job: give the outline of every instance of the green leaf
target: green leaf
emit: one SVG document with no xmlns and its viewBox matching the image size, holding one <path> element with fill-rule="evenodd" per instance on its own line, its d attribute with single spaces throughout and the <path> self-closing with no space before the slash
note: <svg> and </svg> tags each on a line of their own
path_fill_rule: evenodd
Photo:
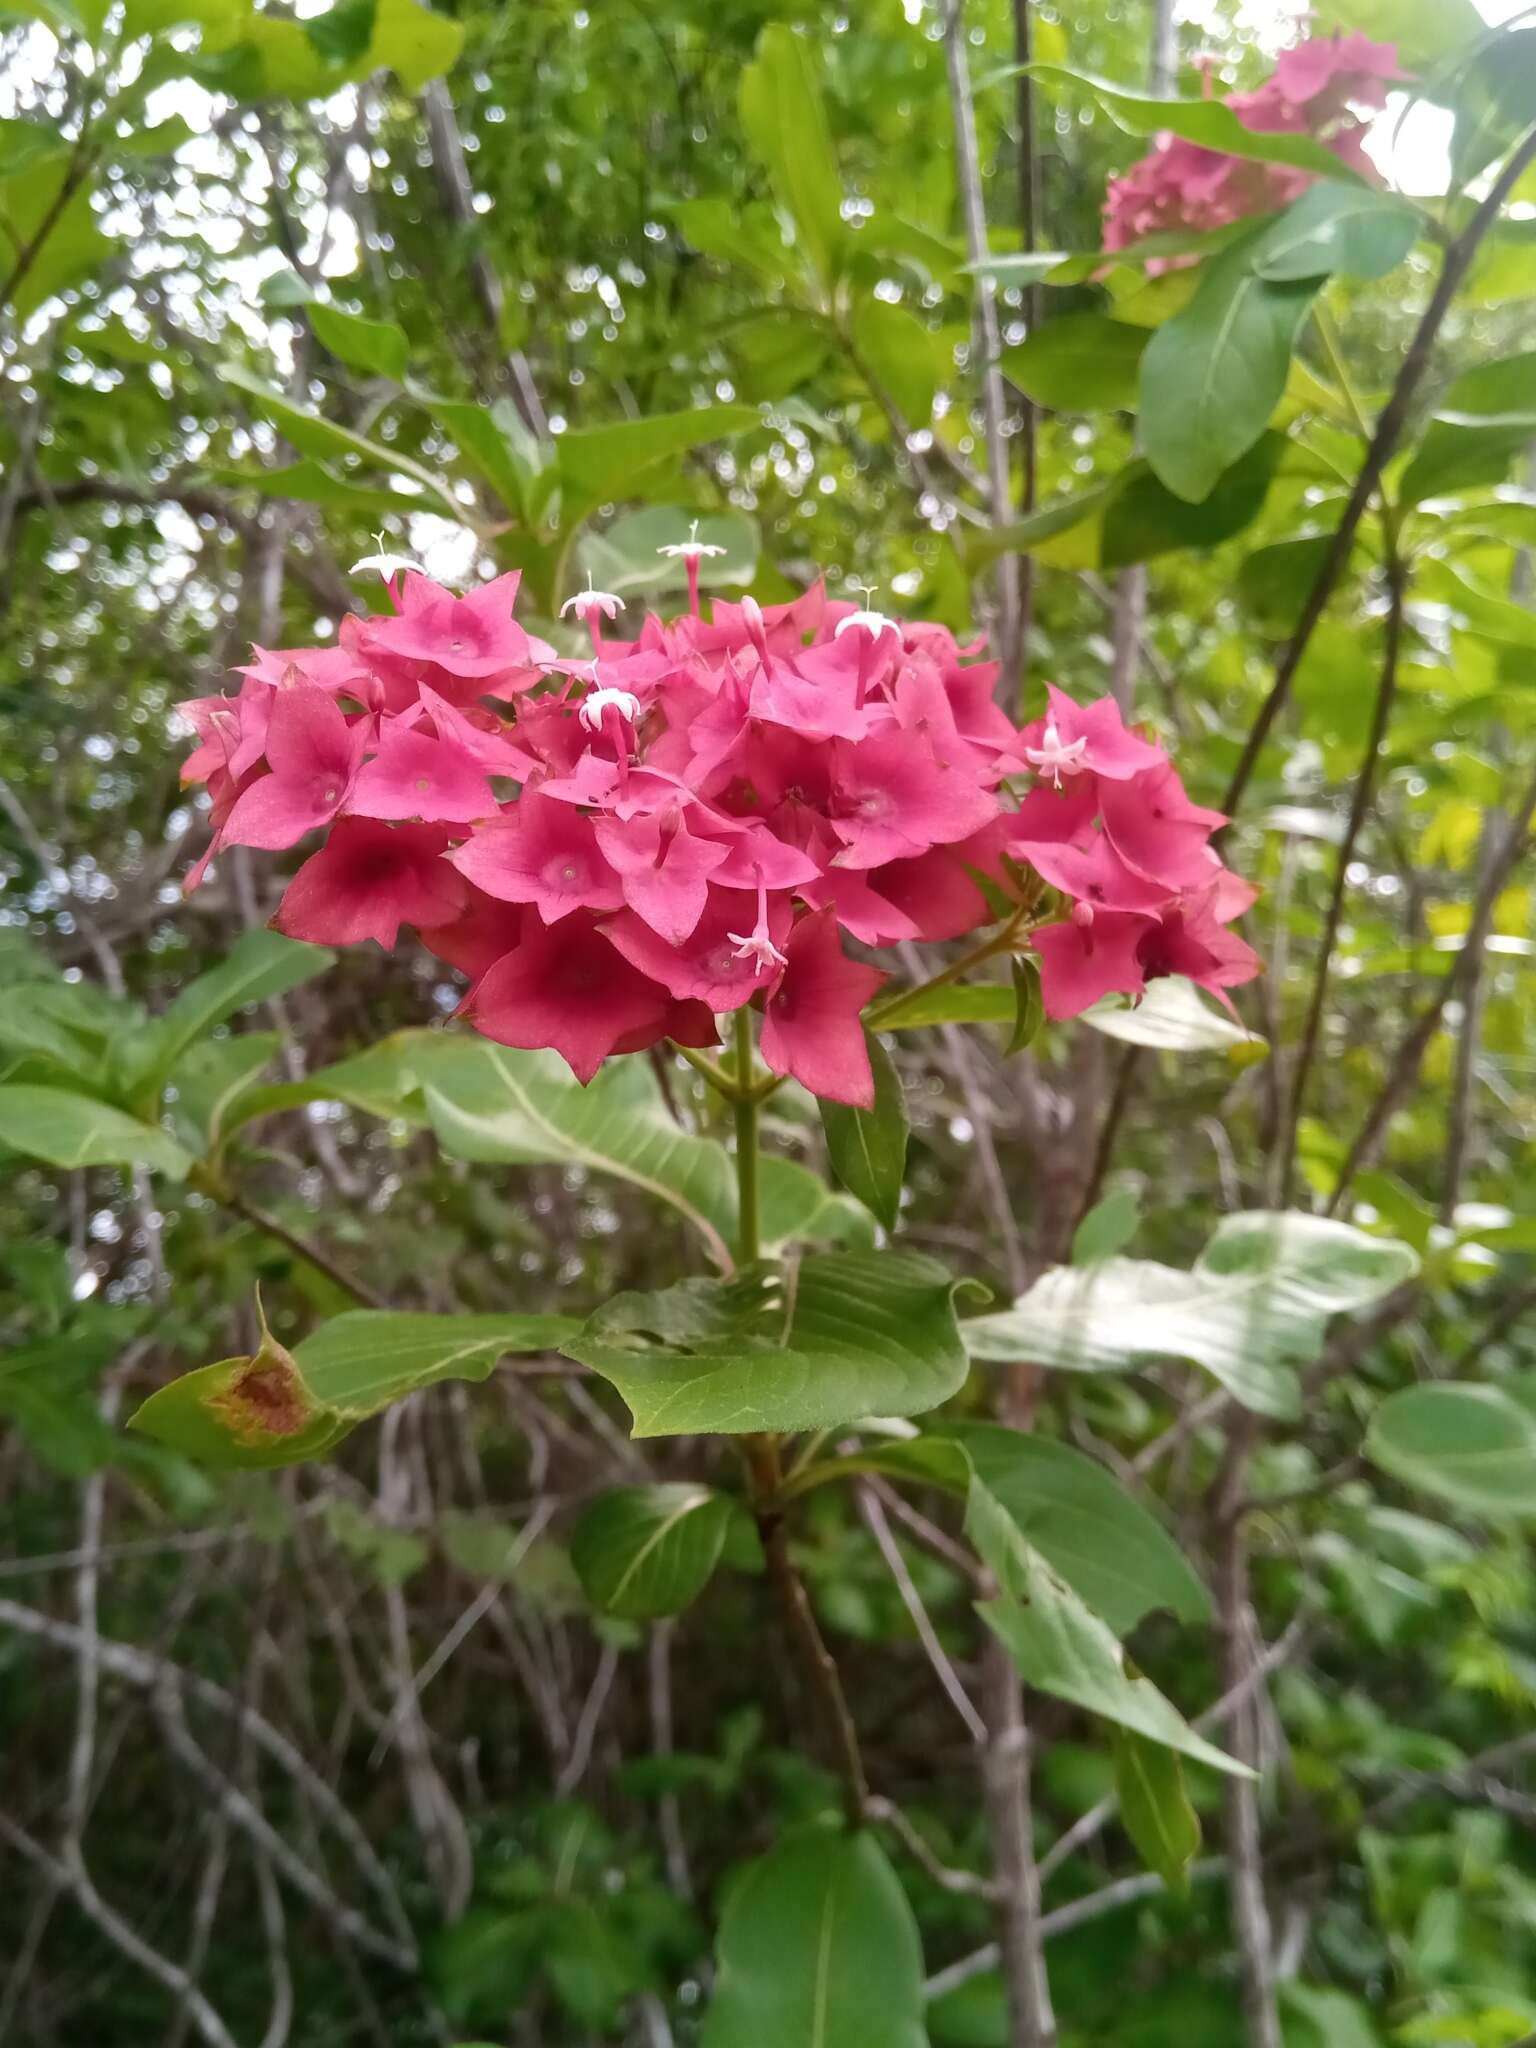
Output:
<svg viewBox="0 0 1536 2048">
<path fill-rule="evenodd" d="M 945 1424 L 941 1441 L 954 1441 L 967 1453 L 975 1478 L 1047 1562 L 1117 1634 L 1126 1634 L 1151 1612 L 1165 1610 L 1190 1624 L 1209 1620 L 1212 1604 L 1206 1587 L 1165 1529 L 1110 1473 L 1086 1455 L 1057 1441 L 991 1423 Z"/>
<path fill-rule="evenodd" d="M 103 1044 L 95 991 L 85 984 L 70 984 L 54 980 L 19 980 L 0 992 L 0 1050 L 42 1056 L 84 1080 L 97 1076 L 102 1065 Z"/>
<path fill-rule="evenodd" d="M 1422 222 L 1416 208 L 1380 189 L 1330 180 L 1320 181 L 1301 195 L 1263 236 L 1254 260 L 1255 271 L 1270 281 L 1291 281 L 1341 274 L 1369 281 L 1383 276 L 1403 261 L 1420 235 Z"/>
<path fill-rule="evenodd" d="M 416 94 L 433 79 L 446 74 L 458 59 L 465 37 L 464 25 L 412 0 L 376 0 L 373 34 L 364 56 L 352 70 L 361 77 L 380 67 L 392 69 L 406 93 Z"/>
<path fill-rule="evenodd" d="M 767 173 L 780 206 L 792 221 L 796 236 L 824 287 L 831 284 L 837 273 L 848 232 L 841 217 L 843 190 L 826 114 L 822 89 L 810 42 L 786 23 L 769 23 L 760 34 L 755 58 L 742 74 L 738 102 L 740 121 L 749 146 Z"/>
<path fill-rule="evenodd" d="M 715 1991 L 702 2031 L 701 2048 L 928 2048 L 923 2016 L 923 1965 L 918 1928 L 904 1891 L 877 1842 L 867 1833 L 815 1827 L 792 1834 L 741 1872 L 728 1892 L 718 1937 Z"/>
<path fill-rule="evenodd" d="M 24 1084 L 0 1085 L 0 1142 L 25 1155 L 67 1170 L 93 1165 L 144 1166 L 178 1180 L 185 1176 L 192 1163 L 191 1155 L 157 1124 L 148 1123 L 93 1098 L 59 1087 Z"/>
<path fill-rule="evenodd" d="M 1010 1058 L 1026 1049 L 1035 1041 L 1044 1025 L 1045 1019 L 1042 984 L 1038 961 L 1033 955 L 1026 956 L 1014 955 L 1010 961 L 1015 1009 L 1013 1027 L 1004 1050 L 1004 1058 Z"/>
<path fill-rule="evenodd" d="M 0 303 L 14 320 L 23 322 L 50 298 L 80 282 L 103 262 L 113 246 L 98 229 L 89 178 L 77 183 L 79 173 L 72 147 L 58 146 L 46 153 L 30 152 L 20 167 L 0 178 Z M 19 257 L 33 251 L 24 271 Z"/>
<path fill-rule="evenodd" d="M 694 1482 L 620 1488 L 600 1496 L 584 1513 L 571 1535 L 571 1559 L 589 1598 L 601 1611 L 632 1619 L 653 1619 L 682 1612 L 703 1591 L 719 1560 L 734 1506 L 728 1498 Z"/>
<path fill-rule="evenodd" d="M 1536 435 L 1536 352 L 1527 352 L 1484 363 L 1456 378 L 1445 392 L 1400 482 L 1399 495 L 1405 505 L 1421 503 L 1425 499 L 1501 483 Z"/>
<path fill-rule="evenodd" d="M 1127 409 L 1135 405 L 1140 360 L 1148 341 L 1147 331 L 1094 313 L 1070 313 L 1045 321 L 1023 344 L 1003 351 L 1000 361 L 1005 374 L 1029 399 L 1063 413 Z"/>
<path fill-rule="evenodd" d="M 393 323 L 374 321 L 315 300 L 308 307 L 308 319 L 322 345 L 342 361 L 365 372 L 399 382 L 404 379 L 409 356 L 409 343 L 403 330 Z"/>
<path fill-rule="evenodd" d="M 579 508 L 625 499 L 636 480 L 648 469 L 669 458 L 749 430 L 761 424 L 756 409 L 741 405 L 720 405 L 613 422 L 605 426 L 568 430 L 557 441 L 561 479 Z"/>
<path fill-rule="evenodd" d="M 587 1088 L 581 1088 L 554 1054 L 515 1051 L 478 1038 L 444 1033 L 414 1044 L 412 1055 L 437 1141 L 453 1156 L 476 1162 L 557 1163 L 616 1175 L 677 1209 L 699 1233 L 718 1266 L 729 1266 L 736 1219 L 734 1178 L 729 1157 L 719 1144 L 683 1133 L 665 1111 L 652 1077 L 640 1062 L 613 1063 Z"/>
<path fill-rule="evenodd" d="M 1013 987 L 994 984 L 951 984 L 932 990 L 915 990 L 878 1016 L 880 1030 L 900 1030 L 935 1027 L 947 1023 L 986 1023 L 1013 1024 L 1017 1015 L 1017 998 Z"/>
<path fill-rule="evenodd" d="M 893 401 L 907 426 L 920 429 L 929 423 L 936 394 L 954 365 L 950 340 L 906 309 L 871 297 L 860 301 L 852 320 L 852 338 L 860 369 Z"/>
<path fill-rule="evenodd" d="M 1188 1798 L 1177 1754 L 1128 1730 L 1117 1730 L 1114 1743 L 1116 1786 L 1122 1824 L 1147 1867 L 1157 1873 L 1171 1892 L 1182 1895 L 1187 1889 L 1187 1872 L 1201 1845 L 1201 1824 Z"/>
<path fill-rule="evenodd" d="M 1201 1738 L 1152 1682 L 1127 1671 L 1122 1648 L 1108 1624 L 1094 1613 L 1026 1538 L 980 1480 L 972 1485 L 966 1516 L 967 1533 L 999 1583 L 998 1596 L 978 1603 L 977 1610 L 1002 1643 L 1028 1685 L 1079 1706 L 1155 1743 L 1233 1775 L 1252 1776 L 1247 1768 Z"/>
<path fill-rule="evenodd" d="M 161 1086 L 188 1047 L 224 1020 L 252 1003 L 278 996 L 327 971 L 336 962 L 334 952 L 295 941 L 266 929 L 245 932 L 222 963 L 188 983 L 136 1049 L 124 1077 L 129 1085 Z"/>
<path fill-rule="evenodd" d="M 290 1354 L 266 1334 L 257 1355 L 218 1362 L 181 1376 L 147 1398 L 129 1424 L 199 1460 L 220 1465 L 269 1468 L 312 1459 L 329 1450 L 359 1423 L 413 1392 L 447 1379 L 484 1380 L 502 1356 L 554 1350 L 578 1328 L 571 1318 L 535 1315 L 449 1315 L 356 1311 L 323 1323 Z"/>
<path fill-rule="evenodd" d="M 321 461 L 337 456 L 358 457 L 376 471 L 407 476 L 438 502 L 440 510 L 456 524 L 465 524 L 466 510 L 447 481 L 402 452 L 296 406 L 237 363 L 225 363 L 220 370 L 222 381 L 252 398 L 262 414 L 276 425 L 299 452 Z M 401 500 L 402 509 L 408 509 L 409 500 Z"/>
<path fill-rule="evenodd" d="M 661 1293 L 623 1293 L 597 1311 L 564 1351 L 611 1381 L 631 1409 L 637 1437 L 693 1433 L 735 1433 L 829 1427 L 872 1414 L 913 1414 L 939 1405 L 962 1385 L 967 1368 L 953 1309 L 954 1282 L 937 1262 L 910 1253 L 849 1251 L 808 1255 L 786 1271 L 762 1263 L 727 1281 L 689 1279 Z"/>
<path fill-rule="evenodd" d="M 1536 1516 L 1536 1383 L 1530 1375 L 1521 1383 L 1522 1399 L 1512 1389 L 1454 1382 L 1411 1387 L 1388 1397 L 1375 1411 L 1364 1446 L 1372 1462 L 1406 1484 L 1478 1514 L 1495 1518 Z"/>
<path fill-rule="evenodd" d="M 1195 504 L 1166 487 L 1145 462 L 1130 464 L 1104 503 L 1096 566 L 1111 571 L 1182 549 L 1210 550 L 1249 526 L 1264 508 L 1284 441 L 1278 434 L 1265 433 L 1217 477 L 1208 494 Z"/>
<path fill-rule="evenodd" d="M 1295 1370 L 1319 1356 L 1331 1316 L 1368 1306 L 1414 1275 L 1419 1263 L 1411 1248 L 1334 1221 L 1293 1213 L 1252 1212 L 1225 1218 L 1189 1273 L 1148 1261 L 1113 1258 L 1087 1269 L 1054 1267 L 1008 1310 L 968 1321 L 963 1332 L 972 1357 L 984 1360 L 1028 1359 L 1056 1369 L 1090 1372 L 1122 1371 L 1153 1358 L 1185 1358 L 1205 1368 L 1243 1405 L 1260 1413 L 1289 1418 L 1299 1412 Z"/>
<path fill-rule="evenodd" d="M 283 1036 L 274 1030 L 207 1040 L 193 1046 L 176 1064 L 174 1111 L 191 1126 L 199 1150 L 215 1150 L 221 1138 L 225 1119 L 281 1050 Z"/>
<path fill-rule="evenodd" d="M 1341 179 L 1350 175 L 1337 157 L 1323 145 L 1305 136 L 1263 133 L 1249 129 L 1222 100 L 1211 98 L 1194 100 L 1164 99 L 1131 92 L 1094 76 L 1054 64 L 1036 64 L 1029 67 L 1034 76 L 1045 79 L 1059 79 L 1089 88 L 1121 127 L 1133 135 L 1150 138 L 1167 132 L 1207 149 L 1253 161 L 1284 164 L 1324 178 Z"/>
<path fill-rule="evenodd" d="M 1197 503 L 1208 497 L 1222 474 L 1258 440 L 1284 393 L 1295 338 L 1319 285 L 1316 278 L 1270 282 L 1252 268 L 1266 231 L 1261 228 L 1223 251 L 1206 266 L 1192 301 L 1155 333 L 1142 359 L 1139 416 L 1144 447 L 1151 467 L 1176 496 Z"/>
<path fill-rule="evenodd" d="M 887 1231 L 896 1229 L 905 1170 L 909 1126 L 902 1083 L 888 1052 L 874 1032 L 864 1032 L 875 1085 L 875 1102 L 869 1111 L 822 1099 L 819 1104 L 832 1168 L 837 1179 L 868 1207 Z"/>
<path fill-rule="evenodd" d="M 1344 27 L 1396 45 L 1400 64 L 1409 72 L 1464 51 L 1486 32 L 1483 19 L 1472 0 L 1330 0 L 1326 18 Z"/>
<path fill-rule="evenodd" d="M 1111 1001 L 1085 1012 L 1080 1020 L 1102 1034 L 1125 1043 L 1171 1052 L 1214 1051 L 1263 1043 L 1238 1022 L 1206 1001 L 1193 984 L 1183 978 L 1170 976 L 1154 980 L 1135 1007 Z"/>
<path fill-rule="evenodd" d="M 1133 1187 L 1123 1186 L 1112 1191 L 1089 1210 L 1075 1230 L 1071 1244 L 1070 1261 L 1073 1266 L 1084 1267 L 1118 1254 L 1133 1240 L 1141 1220 L 1140 1201 Z"/>
</svg>

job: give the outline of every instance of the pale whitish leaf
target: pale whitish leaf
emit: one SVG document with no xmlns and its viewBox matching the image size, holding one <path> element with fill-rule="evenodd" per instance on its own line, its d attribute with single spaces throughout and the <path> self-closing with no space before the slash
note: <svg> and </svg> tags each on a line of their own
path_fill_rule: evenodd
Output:
<svg viewBox="0 0 1536 2048">
<path fill-rule="evenodd" d="M 1503 1386 L 1450 1383 L 1415 1386 L 1389 1396 L 1375 1411 L 1366 1440 L 1366 1453 L 1376 1465 L 1404 1483 L 1475 1513 L 1495 1518 L 1536 1516 L 1536 1376 L 1526 1375 Z"/>
<path fill-rule="evenodd" d="M 874 1033 L 866 1031 L 865 1038 L 875 1086 L 874 1106 L 867 1110 L 823 1099 L 819 1103 L 832 1169 L 838 1180 L 869 1209 L 887 1231 L 894 1229 L 898 1220 L 906 1160 L 909 1127 L 902 1082 L 885 1047 Z"/>
<path fill-rule="evenodd" d="M 63 1088 L 28 1084 L 0 1085 L 0 1144 L 61 1169 L 75 1169 L 93 1165 L 145 1166 L 179 1180 L 192 1165 L 191 1155 L 157 1124 L 148 1123 L 93 1098 Z"/>
<path fill-rule="evenodd" d="M 1015 1521 L 979 1480 L 973 1482 L 967 1506 L 966 1532 L 998 1582 L 999 1594 L 978 1604 L 978 1611 L 1004 1645 L 1026 1683 L 1216 1769 L 1238 1775 L 1252 1775 L 1246 1768 L 1199 1736 L 1151 1681 L 1127 1672 L 1123 1649 L 1110 1628 L 1022 1535 Z"/>
<path fill-rule="evenodd" d="M 1366 1307 L 1417 1272 L 1418 1259 L 1408 1246 L 1368 1235 L 1346 1224 L 1299 1214 L 1254 1212 L 1225 1219 L 1190 1272 L 1147 1261 L 1112 1258 L 1089 1268 L 1052 1268 L 1008 1310 L 969 1321 L 963 1331 L 973 1358 L 997 1360 L 1028 1359 L 1048 1367 L 1085 1372 L 1123 1371 L 1151 1358 L 1179 1358 L 1199 1363 L 1242 1404 L 1261 1413 L 1289 1418 L 1299 1410 L 1296 1369 L 1318 1357 L 1332 1315 Z"/>
<path fill-rule="evenodd" d="M 702 2048 L 927 2048 L 920 1935 L 909 1903 L 878 1842 L 869 1834 L 817 1827 L 790 1836 L 740 1874 L 728 1893 L 717 1942 L 715 1991 L 702 2033 Z"/>
<path fill-rule="evenodd" d="M 1080 1020 L 1104 1035 L 1126 1043 L 1172 1052 L 1220 1051 L 1236 1045 L 1256 1045 L 1264 1043 L 1229 1015 L 1205 1000 L 1190 981 L 1171 976 L 1154 980 L 1138 1003 L 1128 1007 L 1115 998 L 1086 1012 Z"/>
<path fill-rule="evenodd" d="M 1118 1729 L 1114 1744 L 1117 1792 L 1122 1824 L 1145 1863 L 1177 1894 L 1187 1889 L 1187 1869 L 1199 1850 L 1202 1839 L 1200 1821 L 1188 1798 L 1177 1753 L 1129 1731 Z"/>
<path fill-rule="evenodd" d="M 329 1450 L 358 1423 L 410 1393 L 448 1379 L 484 1380 L 503 1355 L 553 1350 L 578 1327 L 571 1318 L 534 1315 L 449 1315 L 356 1311 L 321 1325 L 290 1354 L 268 1338 L 256 1356 L 221 1361 L 181 1376 L 149 1397 L 132 1417 L 132 1426 L 208 1463 L 266 1468 L 304 1461 Z"/>
<path fill-rule="evenodd" d="M 571 1535 L 571 1559 L 590 1600 L 602 1611 L 630 1619 L 652 1619 L 678 1613 L 692 1603 L 706 1585 L 720 1557 L 734 1505 L 728 1498 L 694 1482 L 618 1488 L 601 1496 L 583 1514 Z"/>
<path fill-rule="evenodd" d="M 937 1262 L 911 1254 L 887 1251 L 813 1254 L 784 1269 L 758 1265 L 730 1281 L 690 1280 L 659 1293 L 621 1295 L 598 1311 L 564 1351 L 610 1380 L 633 1411 L 636 1437 L 706 1432 L 727 1433 L 831 1427 L 869 1414 L 908 1415 L 937 1406 L 963 1384 L 967 1365 L 953 1311 L 954 1282 Z"/>
<path fill-rule="evenodd" d="M 1165 1610 L 1190 1623 L 1209 1619 L 1212 1604 L 1206 1587 L 1162 1525 L 1105 1470 L 1082 1452 L 1053 1440 L 988 1422 L 945 1425 L 939 1444 L 955 1443 L 966 1452 L 974 1475 L 1022 1533 L 1087 1604 L 1118 1633 L 1126 1634 L 1151 1612 Z M 919 1438 L 915 1446 L 891 1448 L 919 1450 L 933 1439 Z"/>
<path fill-rule="evenodd" d="M 447 1152 L 474 1162 L 577 1164 L 622 1178 L 675 1208 L 697 1229 L 718 1266 L 728 1266 L 735 1222 L 735 1189 L 730 1159 L 721 1146 L 682 1132 L 666 1113 L 652 1082 L 630 1061 L 605 1070 L 588 1089 L 581 1088 L 554 1054 L 524 1052 L 453 1034 L 441 1034 L 413 1051 L 434 1132 Z"/>
</svg>

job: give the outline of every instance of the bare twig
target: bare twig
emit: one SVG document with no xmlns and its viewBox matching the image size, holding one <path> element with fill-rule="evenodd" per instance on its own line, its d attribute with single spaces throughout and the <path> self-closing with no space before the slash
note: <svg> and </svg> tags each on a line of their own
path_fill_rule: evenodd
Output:
<svg viewBox="0 0 1536 2048">
<path fill-rule="evenodd" d="M 893 1534 L 880 1501 L 868 1487 L 857 1488 L 859 1510 L 893 1578 L 919 1640 L 941 1686 L 974 1743 L 986 1744 L 988 1728 L 969 1698 L 937 1636 Z"/>
<path fill-rule="evenodd" d="M 1438 280 L 1378 421 L 1363 464 L 1292 635 L 1281 654 L 1273 684 L 1248 737 L 1220 806 L 1229 816 L 1237 810 L 1279 711 L 1284 706 L 1314 631 L 1345 568 L 1357 530 L 1400 437 L 1429 364 L 1437 334 L 1482 239 L 1536 155 L 1536 132 L 1534 128 L 1511 154 L 1462 232 L 1446 247 Z"/>
</svg>

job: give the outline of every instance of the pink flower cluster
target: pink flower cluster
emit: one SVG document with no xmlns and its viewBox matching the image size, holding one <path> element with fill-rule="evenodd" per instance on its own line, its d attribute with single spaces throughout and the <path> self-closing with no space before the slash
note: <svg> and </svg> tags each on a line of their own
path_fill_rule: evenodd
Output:
<svg viewBox="0 0 1536 2048">
<path fill-rule="evenodd" d="M 1242 218 L 1284 208 L 1314 181 L 1307 172 L 1227 155 L 1165 133 L 1148 156 L 1108 186 L 1105 205 L 1105 248 L 1120 249 L 1164 230 L 1214 230 Z M 1247 128 L 1256 133 L 1305 135 L 1321 143 L 1353 171 L 1375 175 L 1362 147 L 1371 114 L 1385 105 L 1388 84 L 1398 76 L 1395 47 L 1357 33 L 1310 40 L 1279 55 L 1274 73 L 1257 91 L 1231 96 L 1226 103 Z"/>
<path fill-rule="evenodd" d="M 1223 867 L 1207 842 L 1220 817 L 1191 803 L 1162 749 L 1126 729 L 1110 698 L 1083 708 L 1052 688 L 1046 716 L 1019 730 L 993 702 L 996 665 L 968 659 L 947 630 L 828 600 L 820 583 L 790 605 L 716 602 L 707 621 L 697 601 L 698 544 L 686 545 L 693 605 L 671 622 L 648 615 L 633 642 L 605 637 L 621 601 L 595 591 L 569 601 L 590 633 L 590 656 L 568 659 L 514 622 L 515 575 L 457 597 L 407 566 L 385 563 L 394 614 L 346 618 L 334 647 L 255 652 L 237 696 L 199 699 L 181 707 L 199 736 L 183 778 L 208 784 L 215 836 L 189 887 L 222 847 L 288 848 L 316 831 L 327 835 L 289 882 L 275 926 L 315 943 L 396 942 L 402 924 L 470 980 L 460 1013 L 482 1033 L 509 1046 L 556 1048 L 585 1082 L 608 1056 L 670 1040 L 693 1048 L 715 1043 L 719 1015 L 760 1006 L 762 1058 L 822 1097 L 868 1106 L 874 1093 L 860 1012 L 886 977 L 844 948 L 953 940 L 995 921 L 997 894 L 1017 904 L 1060 891 L 1059 919 L 1033 930 L 1048 1013 L 1070 1017 L 1113 990 L 1138 996 L 1152 976 L 1181 973 L 1219 992 L 1259 971 L 1255 955 L 1228 927 L 1255 893 Z"/>
</svg>

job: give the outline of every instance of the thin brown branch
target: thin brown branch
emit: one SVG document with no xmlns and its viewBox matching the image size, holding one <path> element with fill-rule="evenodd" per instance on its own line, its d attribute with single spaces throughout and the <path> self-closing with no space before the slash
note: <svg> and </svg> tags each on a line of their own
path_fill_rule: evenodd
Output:
<svg viewBox="0 0 1536 2048">
<path fill-rule="evenodd" d="M 1275 720 L 1287 700 L 1309 643 L 1346 565 L 1357 530 L 1406 425 L 1422 381 L 1428 369 L 1438 332 L 1483 238 L 1527 168 L 1536 158 L 1536 132 L 1534 128 L 1511 154 L 1463 231 L 1446 248 L 1437 282 L 1374 431 L 1367 454 L 1293 632 L 1281 654 L 1272 686 L 1248 737 L 1220 806 L 1230 817 L 1239 806 Z"/>
</svg>

